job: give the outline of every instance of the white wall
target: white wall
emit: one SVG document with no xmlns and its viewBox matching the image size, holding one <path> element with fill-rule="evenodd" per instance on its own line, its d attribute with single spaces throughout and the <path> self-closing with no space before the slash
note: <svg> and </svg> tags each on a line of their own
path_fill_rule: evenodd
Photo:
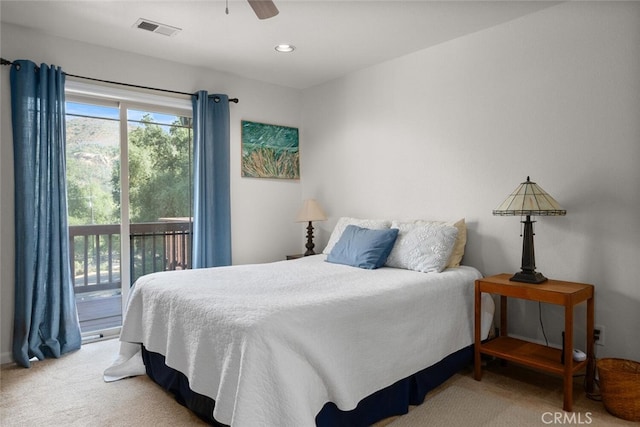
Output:
<svg viewBox="0 0 640 427">
<path fill-rule="evenodd" d="M 231 130 L 231 177 L 232 255 L 234 264 L 283 260 L 286 255 L 303 251 L 302 226 L 293 220 L 301 203 L 301 186 L 299 181 L 253 179 L 240 177 L 240 123 L 241 119 L 298 127 L 301 121 L 301 93 L 297 90 L 262 83 L 218 72 L 186 66 L 173 62 L 159 60 L 35 33 L 13 25 L 3 24 L 1 30 L 1 57 L 8 59 L 30 59 L 37 63 L 43 62 L 62 66 L 67 73 L 191 93 L 201 89 L 214 93 L 226 93 L 241 100 L 239 104 L 230 104 Z M 13 319 L 14 254 L 13 247 L 13 159 L 10 105 L 9 68 L 2 66 L 0 88 L 2 94 L 1 113 L 1 207 L 0 236 L 2 248 L 0 263 L 0 351 L 3 363 L 8 361 L 11 350 Z"/>
<path fill-rule="evenodd" d="M 303 158 L 303 195 L 316 195 L 331 217 L 326 223 L 319 223 L 318 246 L 324 245 L 338 216 L 393 218 L 467 219 L 470 228 L 465 263 L 479 268 L 485 275 L 519 271 L 522 242 L 518 217 L 492 217 L 492 210 L 528 175 L 558 200 L 568 212 L 566 217 L 537 217 L 535 244 L 538 271 L 554 279 L 592 283 L 596 286 L 596 324 L 606 326 L 605 347 L 597 347 L 597 355 L 640 359 L 640 290 L 636 270 L 640 255 L 640 167 L 640 5 L 636 2 L 568 2 L 501 25 L 387 62 L 305 91 L 303 120 L 305 147 Z M 515 333 L 542 341 L 537 304 L 517 302 L 511 304 L 510 321 Z M 564 313 L 558 307 L 543 305 L 542 311 L 545 329 L 551 343 L 560 344 Z M 577 343 L 584 349 L 584 306 L 576 313 Z"/>
</svg>

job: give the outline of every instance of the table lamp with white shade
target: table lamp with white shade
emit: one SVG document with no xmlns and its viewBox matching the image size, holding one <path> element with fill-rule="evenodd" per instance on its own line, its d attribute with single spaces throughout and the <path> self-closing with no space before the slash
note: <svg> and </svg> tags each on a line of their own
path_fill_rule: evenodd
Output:
<svg viewBox="0 0 640 427">
<path fill-rule="evenodd" d="M 307 231 L 307 241 L 306 246 L 307 250 L 304 254 L 304 256 L 313 255 L 315 254 L 314 250 L 313 235 L 313 228 L 312 221 L 323 221 L 327 219 L 326 215 L 318 203 L 315 199 L 304 200 L 303 204 L 296 217 L 296 222 L 308 222 Z"/>
<path fill-rule="evenodd" d="M 526 217 L 525 221 L 521 221 L 524 225 L 522 260 L 521 272 L 516 273 L 509 279 L 513 281 L 535 284 L 539 284 L 548 280 L 543 274 L 535 271 L 535 259 L 533 238 L 534 234 L 533 229 L 533 223 L 536 221 L 531 221 L 531 216 L 562 216 L 566 215 L 566 211 L 559 206 L 558 202 L 535 183 L 530 181 L 528 176 L 526 181 L 521 183 L 497 208 L 493 210 L 493 215 L 504 216 L 517 216 Z"/>
</svg>

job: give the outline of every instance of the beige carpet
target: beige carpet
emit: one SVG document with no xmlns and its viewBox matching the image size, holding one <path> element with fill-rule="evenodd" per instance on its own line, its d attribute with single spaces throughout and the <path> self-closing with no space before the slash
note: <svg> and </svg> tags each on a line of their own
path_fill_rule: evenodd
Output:
<svg viewBox="0 0 640 427">
<path fill-rule="evenodd" d="M 103 383 L 102 372 L 115 358 L 118 347 L 117 339 L 84 345 L 82 349 L 57 360 L 35 361 L 30 369 L 9 365 L 3 366 L 0 375 L 1 396 L 0 411 L 0 425 L 5 426 L 175 426 L 206 425 L 145 376 L 109 383 Z M 470 369 L 466 369 L 429 394 L 423 404 L 412 409 L 409 414 L 379 423 L 375 426 L 402 427 L 436 426 L 545 426 L 542 417 L 545 412 L 561 412 L 561 383 L 559 379 L 515 367 L 502 368 L 497 364 L 490 364 L 480 382 L 473 380 Z M 608 414 L 600 403 L 587 399 L 579 386 L 575 400 L 575 414 L 581 417 L 573 420 L 574 426 L 581 420 L 581 424 L 597 426 L 616 425 L 639 425 L 618 419 Z"/>
<path fill-rule="evenodd" d="M 637 425 L 614 417 L 607 412 L 601 403 L 587 398 L 580 383 L 576 383 L 573 413 L 562 412 L 562 383 L 560 379 L 516 367 L 503 368 L 496 363 L 491 365 L 484 374 L 481 382 L 474 381 L 470 368 L 452 378 L 428 395 L 423 404 L 412 409 L 407 415 L 400 417 L 387 427 L 444 426 L 476 426 L 499 427 L 560 425 L 622 426 Z"/>
</svg>

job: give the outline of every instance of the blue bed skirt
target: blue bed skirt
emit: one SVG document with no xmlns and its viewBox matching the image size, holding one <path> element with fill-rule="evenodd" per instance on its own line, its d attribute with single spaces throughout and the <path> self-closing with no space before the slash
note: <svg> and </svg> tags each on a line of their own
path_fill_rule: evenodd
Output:
<svg viewBox="0 0 640 427">
<path fill-rule="evenodd" d="M 325 405 L 316 417 L 316 427 L 365 427 L 383 419 L 396 415 L 401 415 L 408 412 L 409 405 L 417 405 L 422 403 L 427 393 L 441 384 L 472 361 L 473 357 L 473 344 L 448 356 L 439 362 L 391 385 L 365 398 L 352 411 L 342 411 L 334 404 L 330 402 Z M 228 427 L 216 421 L 212 416 L 215 403 L 213 399 L 194 392 L 190 389 L 188 380 L 183 374 L 171 368 L 166 366 L 164 356 L 158 353 L 150 352 L 143 347 L 142 352 L 147 374 L 150 378 L 166 390 L 175 395 L 177 401 L 188 408 L 200 418 L 210 424 L 219 427 Z"/>
</svg>

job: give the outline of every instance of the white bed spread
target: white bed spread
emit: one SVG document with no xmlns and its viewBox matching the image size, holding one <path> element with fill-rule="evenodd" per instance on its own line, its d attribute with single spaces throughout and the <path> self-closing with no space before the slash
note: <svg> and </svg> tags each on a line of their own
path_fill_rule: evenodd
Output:
<svg viewBox="0 0 640 427">
<path fill-rule="evenodd" d="M 217 421 L 236 427 L 253 426 L 313 426 L 315 417 L 326 402 L 334 402 L 341 410 L 352 410 L 362 398 L 441 360 L 446 356 L 473 343 L 473 322 L 474 280 L 482 276 L 476 269 L 464 266 L 433 275 L 392 268 L 368 270 L 324 262 L 324 254 L 295 260 L 263 264 L 157 273 L 140 278 L 132 289 L 121 334 L 121 342 L 142 343 L 148 350 L 165 355 L 166 364 L 187 376 L 191 389 L 216 400 L 214 416 Z M 493 301 L 486 295 L 482 308 L 488 307 L 488 321 L 483 321 L 483 336 L 487 335 L 493 313 Z"/>
</svg>

